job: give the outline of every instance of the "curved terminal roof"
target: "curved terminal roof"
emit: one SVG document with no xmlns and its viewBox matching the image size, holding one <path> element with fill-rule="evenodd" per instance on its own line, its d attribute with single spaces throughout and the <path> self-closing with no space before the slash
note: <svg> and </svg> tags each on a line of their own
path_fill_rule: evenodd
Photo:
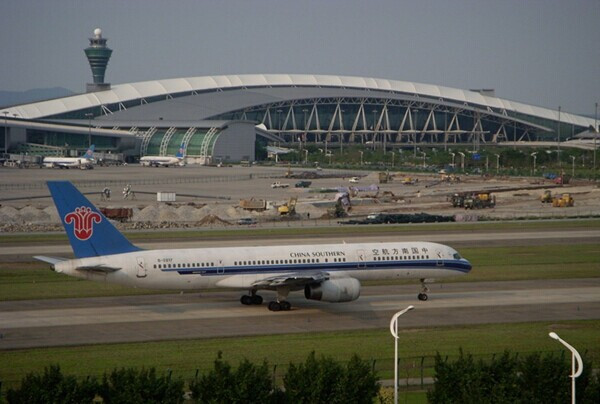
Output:
<svg viewBox="0 0 600 404">
<path fill-rule="evenodd" d="M 538 118 L 559 121 L 558 111 L 494 97 L 483 95 L 478 92 L 428 84 L 382 79 L 346 76 L 294 74 L 248 74 L 240 75 L 204 76 L 160 80 L 114 85 L 110 90 L 83 94 L 16 106 L 0 110 L 0 117 L 5 111 L 12 115 L 16 114 L 20 118 L 31 119 L 47 117 L 79 110 L 174 94 L 221 91 L 231 89 L 240 89 L 286 87 L 338 88 L 406 94 L 427 99 L 443 100 L 480 106 L 485 109 L 516 112 Z M 562 112 L 560 118 L 561 122 L 586 127 L 593 125 L 593 119 Z M 232 105 L 232 111 L 237 106 Z"/>
</svg>

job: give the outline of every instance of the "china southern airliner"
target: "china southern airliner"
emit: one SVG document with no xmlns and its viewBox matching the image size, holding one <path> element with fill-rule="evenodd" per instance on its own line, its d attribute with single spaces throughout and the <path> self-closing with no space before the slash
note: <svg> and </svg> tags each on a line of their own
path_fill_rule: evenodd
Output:
<svg viewBox="0 0 600 404">
<path fill-rule="evenodd" d="M 80 278 L 149 289 L 194 290 L 219 287 L 247 290 L 240 300 L 243 305 L 261 305 L 264 299 L 256 292 L 260 290 L 276 291 L 276 298 L 267 305 L 270 311 L 290 310 L 291 304 L 286 300 L 290 292 L 303 290 L 307 299 L 329 302 L 348 302 L 358 299 L 362 280 L 421 279 L 422 289 L 417 298 L 427 300 L 425 280 L 467 274 L 471 269 L 471 264 L 452 248 L 441 244 L 425 242 L 352 243 L 274 246 L 144 250 L 133 245 L 68 181 L 49 181 L 48 185 L 74 252 L 75 259 L 36 256 L 35 258 L 51 264 L 54 271 Z"/>
</svg>

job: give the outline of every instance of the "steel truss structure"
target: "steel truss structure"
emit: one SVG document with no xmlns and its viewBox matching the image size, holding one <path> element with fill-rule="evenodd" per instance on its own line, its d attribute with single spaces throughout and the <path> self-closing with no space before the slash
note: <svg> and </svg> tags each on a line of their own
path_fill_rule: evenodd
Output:
<svg viewBox="0 0 600 404">
<path fill-rule="evenodd" d="M 551 133 L 552 129 L 510 116 L 506 111 L 482 110 L 466 104 L 454 104 L 439 100 L 435 102 L 429 100 L 370 98 L 365 97 L 355 98 L 338 97 L 340 98 L 316 98 L 285 101 L 256 106 L 228 113 L 214 118 L 221 119 L 249 119 L 263 123 L 269 132 L 291 142 L 369 143 L 378 144 L 437 143 L 497 143 L 505 141 L 535 140 L 547 133 Z"/>
</svg>

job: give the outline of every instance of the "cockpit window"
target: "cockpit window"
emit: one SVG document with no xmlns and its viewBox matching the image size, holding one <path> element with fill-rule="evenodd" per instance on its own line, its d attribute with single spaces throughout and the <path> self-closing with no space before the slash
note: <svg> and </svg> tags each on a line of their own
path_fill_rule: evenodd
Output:
<svg viewBox="0 0 600 404">
<path fill-rule="evenodd" d="M 463 259 L 462 258 L 458 252 L 456 252 L 453 254 L 453 258 L 457 260 Z"/>
</svg>

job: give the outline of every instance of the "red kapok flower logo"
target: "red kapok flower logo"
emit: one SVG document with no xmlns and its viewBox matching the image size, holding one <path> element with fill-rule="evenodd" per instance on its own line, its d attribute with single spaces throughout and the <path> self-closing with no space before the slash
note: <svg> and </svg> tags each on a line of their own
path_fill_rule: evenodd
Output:
<svg viewBox="0 0 600 404">
<path fill-rule="evenodd" d="M 88 240 L 93 235 L 93 223 L 100 223 L 102 219 L 101 215 L 96 212 L 93 212 L 90 207 L 82 206 L 67 214 L 64 219 L 67 224 L 74 223 L 74 234 L 76 238 L 82 241 Z"/>
</svg>

